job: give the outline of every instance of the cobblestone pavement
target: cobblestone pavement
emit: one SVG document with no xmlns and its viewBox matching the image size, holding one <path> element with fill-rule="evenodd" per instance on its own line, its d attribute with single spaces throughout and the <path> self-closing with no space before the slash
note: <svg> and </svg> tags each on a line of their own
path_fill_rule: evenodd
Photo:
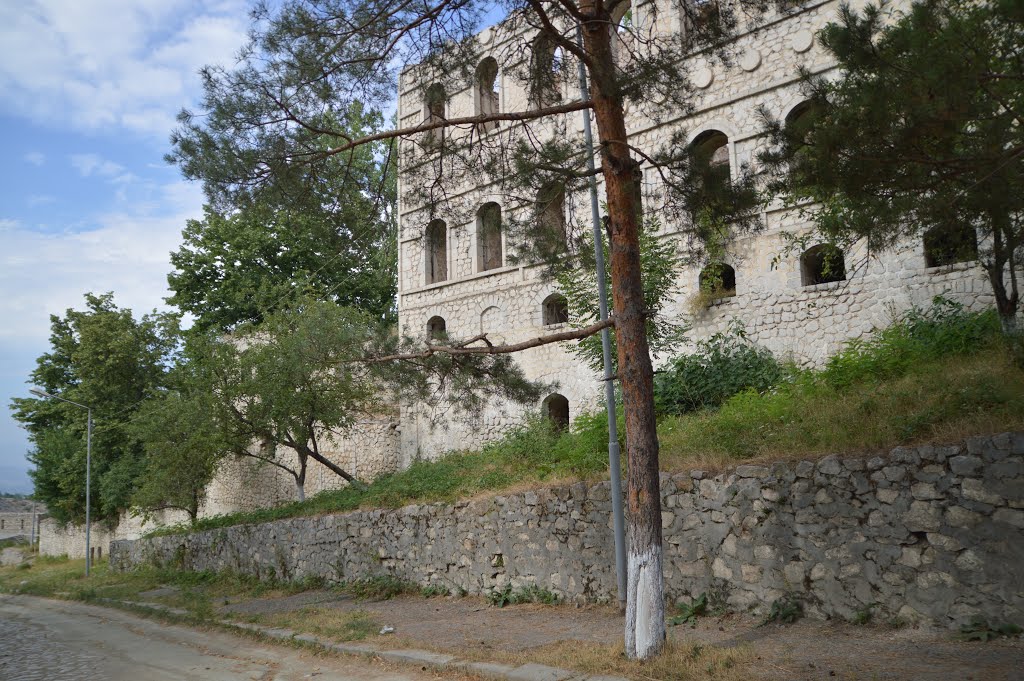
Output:
<svg viewBox="0 0 1024 681">
<path fill-rule="evenodd" d="M 424 681 L 435 676 L 392 669 L 368 660 L 318 657 L 297 649 L 260 644 L 219 631 L 204 631 L 164 624 L 122 612 L 82 604 L 18 596 L 0 596 L 0 681 L 81 681 L 88 678 L 110 681 L 296 681 L 303 679 L 350 681 Z"/>
</svg>

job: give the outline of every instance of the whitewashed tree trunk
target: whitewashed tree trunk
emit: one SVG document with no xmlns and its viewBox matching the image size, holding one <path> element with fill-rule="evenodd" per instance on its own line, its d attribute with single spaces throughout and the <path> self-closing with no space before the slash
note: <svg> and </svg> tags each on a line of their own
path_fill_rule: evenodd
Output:
<svg viewBox="0 0 1024 681">
<path fill-rule="evenodd" d="M 663 646 L 665 634 L 665 611 L 662 580 L 662 547 L 656 546 L 643 553 L 637 553 L 630 549 L 628 555 L 626 621 L 625 640 L 627 657 L 634 659 L 646 659 L 657 654 Z"/>
</svg>

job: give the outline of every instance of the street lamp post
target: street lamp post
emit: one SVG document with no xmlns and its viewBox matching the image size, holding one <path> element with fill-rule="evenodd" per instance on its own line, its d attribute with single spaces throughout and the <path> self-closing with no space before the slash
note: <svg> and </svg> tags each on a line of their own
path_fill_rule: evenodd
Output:
<svg viewBox="0 0 1024 681">
<path fill-rule="evenodd" d="M 85 515 L 85 546 L 86 562 L 85 575 L 89 577 L 91 566 L 91 554 L 90 533 L 91 529 L 90 512 L 91 455 L 91 442 L 92 426 L 91 407 L 51 394 L 39 389 L 34 388 L 29 391 L 40 398 L 53 399 L 71 404 L 87 410 L 87 451 L 86 474 Z"/>
</svg>

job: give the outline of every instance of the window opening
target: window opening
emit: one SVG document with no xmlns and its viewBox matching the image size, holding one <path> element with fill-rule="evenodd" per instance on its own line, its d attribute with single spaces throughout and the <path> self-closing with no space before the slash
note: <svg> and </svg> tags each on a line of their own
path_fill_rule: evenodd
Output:
<svg viewBox="0 0 1024 681">
<path fill-rule="evenodd" d="M 502 267 L 503 263 L 502 239 L 501 210 L 497 203 L 486 203 L 480 210 L 478 214 L 478 246 L 479 272 Z"/>
<path fill-rule="evenodd" d="M 801 256 L 801 275 L 803 287 L 846 280 L 844 256 L 842 250 L 832 244 L 819 244 L 805 251 Z"/>
<path fill-rule="evenodd" d="M 426 276 L 426 283 L 430 284 L 445 281 L 447 277 L 447 230 L 445 222 L 440 220 L 430 222 L 427 229 Z"/>
<path fill-rule="evenodd" d="M 569 320 L 569 313 L 567 300 L 563 295 L 555 293 L 547 297 L 542 304 L 542 319 L 544 325 L 551 325 L 567 323 Z"/>
</svg>

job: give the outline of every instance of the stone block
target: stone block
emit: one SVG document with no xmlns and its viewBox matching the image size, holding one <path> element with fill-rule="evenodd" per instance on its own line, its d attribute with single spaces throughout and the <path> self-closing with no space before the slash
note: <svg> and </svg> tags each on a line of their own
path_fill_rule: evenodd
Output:
<svg viewBox="0 0 1024 681">
<path fill-rule="evenodd" d="M 936 531 L 940 529 L 942 516 L 941 509 L 938 505 L 923 501 L 913 501 L 907 512 L 902 515 L 902 519 L 908 530 L 912 531 Z"/>
<path fill-rule="evenodd" d="M 574 672 L 567 670 L 534 663 L 529 663 L 520 666 L 503 675 L 507 678 L 516 681 L 566 681 L 578 675 Z"/>
<path fill-rule="evenodd" d="M 837 475 L 843 472 L 843 467 L 838 459 L 834 454 L 819 461 L 817 465 L 817 471 L 824 475 Z"/>
<path fill-rule="evenodd" d="M 742 478 L 750 478 L 763 479 L 768 477 L 770 473 L 768 468 L 764 466 L 752 465 L 741 465 L 736 468 L 736 476 Z"/>
<path fill-rule="evenodd" d="M 967 509 L 961 506 L 951 506 L 946 510 L 945 517 L 946 523 L 953 527 L 962 528 L 969 528 L 974 526 L 981 522 L 984 518 L 981 514 Z"/>
<path fill-rule="evenodd" d="M 969 478 L 963 480 L 961 487 L 964 498 L 992 505 L 1000 505 L 1003 501 L 1003 497 L 988 490 L 982 481 L 977 479 Z"/>
<path fill-rule="evenodd" d="M 420 666 L 433 667 L 442 667 L 457 659 L 454 656 L 428 651 L 413 649 L 405 649 L 401 650 L 380 650 L 375 652 L 376 656 L 389 661 L 404 664 L 412 664 Z"/>
<path fill-rule="evenodd" d="M 981 468 L 982 462 L 980 458 L 976 456 L 964 455 L 958 455 L 949 459 L 950 468 L 955 474 L 966 476 L 974 475 Z"/>
<path fill-rule="evenodd" d="M 995 510 L 992 517 L 995 522 L 1006 524 L 1020 529 L 1024 529 L 1024 511 L 1005 508 L 1000 508 Z"/>
</svg>

